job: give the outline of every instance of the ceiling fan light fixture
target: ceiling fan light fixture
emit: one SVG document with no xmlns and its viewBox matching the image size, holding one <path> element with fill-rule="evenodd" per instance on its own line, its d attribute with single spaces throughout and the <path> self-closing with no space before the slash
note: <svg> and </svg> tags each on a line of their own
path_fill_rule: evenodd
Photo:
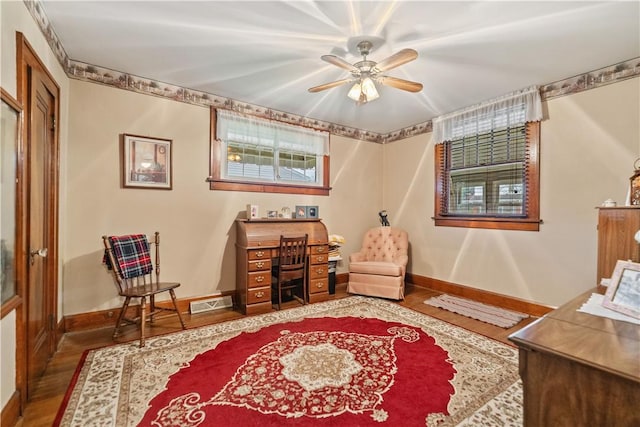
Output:
<svg viewBox="0 0 640 427">
<path fill-rule="evenodd" d="M 361 88 L 361 84 L 358 80 L 353 86 L 348 93 L 348 97 L 357 102 L 360 100 L 360 96 L 362 92 Z"/>
<path fill-rule="evenodd" d="M 372 101 L 380 97 L 375 82 L 384 85 L 414 93 L 422 90 L 423 85 L 419 83 L 384 75 L 382 73 L 416 59 L 419 53 L 412 49 L 404 49 L 378 62 L 368 60 L 367 57 L 373 46 L 369 40 L 361 40 L 357 45 L 358 50 L 362 57 L 361 61 L 352 64 L 335 55 L 321 55 L 322 60 L 345 70 L 351 74 L 351 78 L 346 78 L 312 87 L 307 90 L 312 93 L 318 92 L 356 81 L 348 93 L 348 97 L 355 101 L 358 105 Z"/>
<path fill-rule="evenodd" d="M 372 101 L 380 97 L 375 84 L 372 79 L 367 77 L 362 80 L 361 87 L 362 91 L 366 96 L 368 101 Z"/>
<path fill-rule="evenodd" d="M 374 81 L 369 77 L 365 77 L 365 78 L 358 80 L 353 86 L 348 93 L 348 97 L 360 104 L 369 102 L 379 98 L 379 94 L 375 85 Z"/>
</svg>

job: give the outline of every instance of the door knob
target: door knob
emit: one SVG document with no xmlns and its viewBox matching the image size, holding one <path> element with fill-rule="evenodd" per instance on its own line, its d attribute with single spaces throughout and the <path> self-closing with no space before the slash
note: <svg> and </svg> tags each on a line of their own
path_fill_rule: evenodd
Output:
<svg viewBox="0 0 640 427">
<path fill-rule="evenodd" d="M 46 258 L 48 253 L 48 249 L 46 248 L 41 248 L 39 249 L 30 251 L 31 265 L 32 263 L 32 266 L 35 261 L 35 257 L 36 255 L 42 257 L 42 258 Z"/>
</svg>

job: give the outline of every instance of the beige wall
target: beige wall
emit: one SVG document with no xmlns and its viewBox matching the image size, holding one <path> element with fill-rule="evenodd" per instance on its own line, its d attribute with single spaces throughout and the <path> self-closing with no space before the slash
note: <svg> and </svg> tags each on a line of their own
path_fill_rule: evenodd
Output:
<svg viewBox="0 0 640 427">
<path fill-rule="evenodd" d="M 559 305 L 596 284 L 597 206 L 609 197 L 624 205 L 634 161 L 640 154 L 640 77 L 576 94 L 551 100 L 545 104 L 547 114 L 541 129 L 541 217 L 544 222 L 538 232 L 505 231 L 435 227 L 431 218 L 434 213 L 434 156 L 430 135 L 423 135 L 385 145 L 384 150 L 385 171 L 384 204 L 390 211 L 391 224 L 407 229 L 411 240 L 409 272 L 550 305 Z"/>
<path fill-rule="evenodd" d="M 63 197 L 67 203 L 64 272 L 64 314 L 68 315 L 116 307 L 120 305 L 111 277 L 101 265 L 102 253 L 101 235 L 160 231 L 162 236 L 162 277 L 167 280 L 178 280 L 183 284 L 178 293 L 181 298 L 216 294 L 235 289 L 235 235 L 234 220 L 245 211 L 247 203 L 258 204 L 262 214 L 286 206 L 293 208 L 297 204 L 318 205 L 320 214 L 330 233 L 352 234 L 344 250 L 348 250 L 369 225 L 375 225 L 376 215 L 381 206 L 382 170 L 382 146 L 335 136 L 331 137 L 331 197 L 322 197 L 218 191 L 211 191 L 205 180 L 209 173 L 209 136 L 210 116 L 209 109 L 94 84 L 71 80 L 70 125 L 68 163 L 68 191 Z M 120 188 L 119 147 L 121 133 L 173 139 L 173 187 L 172 191 Z"/>
<path fill-rule="evenodd" d="M 79 81 L 71 80 L 70 122 L 67 205 L 64 272 L 64 315 L 117 307 L 119 303 L 110 278 L 101 265 L 100 235 L 159 230 L 163 235 L 163 278 L 181 280 L 180 297 L 211 295 L 235 288 L 234 220 L 249 203 L 258 204 L 262 211 L 300 204 L 317 204 L 330 233 L 344 234 L 347 240 L 342 253 L 346 256 L 357 249 L 365 229 L 378 225 L 377 210 L 388 209 L 391 223 L 409 230 L 411 238 L 410 272 L 549 305 L 558 305 L 595 284 L 596 234 L 596 206 L 609 197 L 623 204 L 631 168 L 639 152 L 639 78 L 629 80 L 545 103 L 547 118 L 543 121 L 541 148 L 541 216 L 544 221 L 540 232 L 496 231 L 432 226 L 434 177 L 433 150 L 429 133 L 383 146 L 336 136 L 331 137 L 331 196 L 321 197 L 211 191 L 204 181 L 208 173 L 209 140 L 209 113 L 208 109 Z M 172 191 L 120 189 L 119 164 L 119 134 L 128 133 L 173 139 L 174 147 L 174 187 Z M 339 272 L 346 272 L 347 260 L 339 264 Z"/>
</svg>

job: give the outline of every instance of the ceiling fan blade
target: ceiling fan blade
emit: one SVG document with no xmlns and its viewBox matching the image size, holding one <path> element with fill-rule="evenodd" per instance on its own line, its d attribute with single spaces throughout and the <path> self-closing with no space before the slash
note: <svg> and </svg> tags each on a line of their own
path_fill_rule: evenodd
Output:
<svg viewBox="0 0 640 427">
<path fill-rule="evenodd" d="M 350 78 L 346 79 L 343 79 L 313 87 L 308 89 L 308 91 L 313 93 L 321 91 L 335 87 L 354 81 L 354 79 L 348 79 Z"/>
<path fill-rule="evenodd" d="M 337 56 L 333 55 L 324 55 L 320 58 L 327 62 L 337 66 L 351 72 L 359 72 L 358 68 L 341 58 Z"/>
<path fill-rule="evenodd" d="M 375 65 L 374 69 L 380 72 L 386 71 L 416 59 L 418 55 L 417 51 L 410 49 L 404 49 L 400 51 L 379 62 Z"/>
<path fill-rule="evenodd" d="M 393 87 L 399 89 L 411 92 L 418 92 L 422 90 L 423 86 L 421 83 L 406 80 L 388 76 L 379 76 L 377 79 L 378 82 L 385 85 Z"/>
</svg>

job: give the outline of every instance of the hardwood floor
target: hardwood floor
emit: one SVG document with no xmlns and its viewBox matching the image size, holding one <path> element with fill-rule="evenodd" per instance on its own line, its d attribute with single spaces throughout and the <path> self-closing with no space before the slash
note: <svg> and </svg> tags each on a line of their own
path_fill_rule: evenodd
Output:
<svg viewBox="0 0 640 427">
<path fill-rule="evenodd" d="M 50 426 L 54 420 L 79 362 L 84 352 L 90 349 L 113 344 L 112 336 L 113 328 L 109 327 L 65 334 L 60 343 L 58 350 L 50 361 L 44 374 L 37 384 L 33 395 L 26 406 L 24 416 L 16 425 L 20 427 L 29 427 Z M 447 311 L 424 304 L 424 299 L 441 294 L 428 289 L 407 285 L 405 300 L 398 303 L 404 306 L 475 332 L 511 345 L 507 338 L 512 333 L 535 320 L 535 318 L 526 319 L 510 329 L 505 329 L 478 321 Z M 192 315 L 188 314 L 184 315 L 185 324 L 190 328 L 241 318 L 242 314 L 231 309 L 223 309 L 212 312 Z M 158 320 L 147 331 L 148 336 L 170 333 L 180 330 L 180 325 L 175 315 Z M 138 333 L 135 326 L 124 327 L 117 343 L 138 339 Z M 337 284 L 336 293 L 332 298 L 342 298 L 348 296 L 346 292 L 346 284 Z M 297 302 L 293 301 L 284 304 L 284 308 L 296 306 Z"/>
</svg>

